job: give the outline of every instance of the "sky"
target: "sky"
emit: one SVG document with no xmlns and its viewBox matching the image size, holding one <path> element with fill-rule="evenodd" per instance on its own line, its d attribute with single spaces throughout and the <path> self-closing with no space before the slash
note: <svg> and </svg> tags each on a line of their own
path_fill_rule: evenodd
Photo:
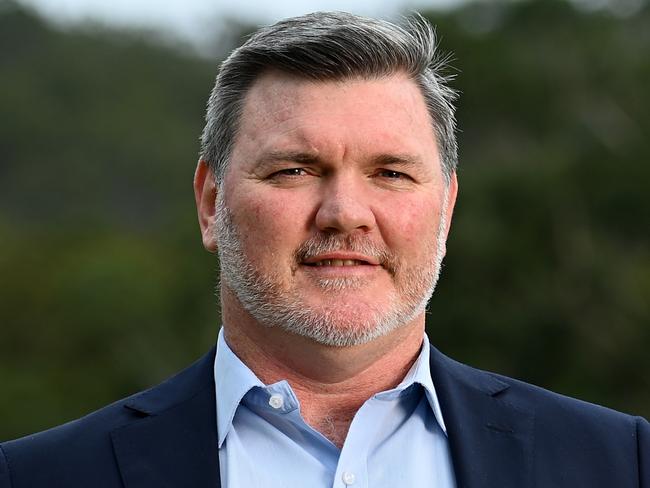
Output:
<svg viewBox="0 0 650 488">
<path fill-rule="evenodd" d="M 394 19 L 400 14 L 415 10 L 430 9 L 448 9 L 470 0 L 265 0 L 14 0 L 33 8 L 43 16 L 57 23 L 65 25 L 101 25 L 120 28 L 124 27 L 157 32 L 157 39 L 171 39 L 174 44 L 178 40 L 195 48 L 197 52 L 210 56 L 223 53 L 219 51 L 219 34 L 228 34 L 228 25 L 234 20 L 247 25 L 261 25 L 268 24 L 283 18 L 320 10 L 342 10 L 363 15 L 388 19 Z M 647 0 L 568 0 L 577 7 L 588 10 L 607 8 L 614 14 L 625 17 L 637 12 Z M 493 0 L 474 0 L 488 2 Z"/>
<path fill-rule="evenodd" d="M 343 10 L 358 14 L 384 18 L 392 18 L 403 12 L 425 8 L 448 8 L 464 0 L 277 0 L 273 1 L 255 0 L 64 0 L 17 0 L 22 4 L 31 6 L 46 17 L 63 24 L 92 22 L 111 26 L 153 29 L 173 34 L 177 37 L 197 44 L 209 39 L 206 34 L 213 35 L 215 27 L 232 18 L 243 20 L 248 23 L 263 24 L 271 23 L 282 18 L 319 10 Z"/>
</svg>

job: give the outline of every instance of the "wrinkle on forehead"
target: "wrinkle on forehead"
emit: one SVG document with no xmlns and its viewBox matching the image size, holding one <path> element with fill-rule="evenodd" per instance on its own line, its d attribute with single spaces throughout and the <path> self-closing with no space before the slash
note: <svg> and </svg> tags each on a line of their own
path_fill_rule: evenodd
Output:
<svg viewBox="0 0 650 488">
<path fill-rule="evenodd" d="M 256 81 L 247 96 L 233 153 L 233 160 L 242 161 L 238 154 L 246 154 L 249 163 L 274 152 L 308 153 L 323 159 L 343 160 L 348 157 L 372 159 L 382 154 L 388 155 L 409 156 L 402 159 L 418 159 L 439 166 L 438 150 L 434 133 L 429 122 L 429 115 L 423 96 L 413 80 L 401 73 L 378 79 L 356 79 L 341 81 L 313 81 L 278 72 L 269 72 Z"/>
</svg>

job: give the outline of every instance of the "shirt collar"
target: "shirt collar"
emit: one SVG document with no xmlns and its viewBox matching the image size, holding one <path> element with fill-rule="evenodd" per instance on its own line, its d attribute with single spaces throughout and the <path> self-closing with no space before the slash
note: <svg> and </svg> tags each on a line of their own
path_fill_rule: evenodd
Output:
<svg viewBox="0 0 650 488">
<path fill-rule="evenodd" d="M 400 389 L 405 389 L 415 383 L 420 384 L 424 389 L 427 399 L 437 421 L 443 432 L 447 435 L 447 431 L 439 401 L 436 392 L 431 375 L 430 356 L 430 352 L 431 346 L 428 337 L 425 332 L 421 351 L 416 361 L 400 384 L 395 388 Z"/>
<path fill-rule="evenodd" d="M 262 387 L 266 386 L 259 379 L 234 353 L 225 341 L 223 329 L 222 327 L 218 337 L 214 368 L 215 385 L 217 393 L 216 398 L 218 443 L 220 449 L 230 429 L 237 409 L 244 395 L 251 389 L 257 386 Z"/>
<path fill-rule="evenodd" d="M 218 444 L 220 448 L 230 429 L 237 409 L 244 396 L 254 387 L 266 387 L 261 381 L 232 351 L 224 339 L 223 327 L 219 333 L 214 365 L 214 372 L 215 386 L 218 393 L 216 397 Z M 423 387 L 429 404 L 440 427 L 446 436 L 447 432 L 439 402 L 431 375 L 430 366 L 430 344 L 427 336 L 425 333 L 423 344 L 419 355 L 412 367 L 397 387 L 391 390 L 377 394 L 378 397 L 405 390 L 415 383 Z"/>
</svg>

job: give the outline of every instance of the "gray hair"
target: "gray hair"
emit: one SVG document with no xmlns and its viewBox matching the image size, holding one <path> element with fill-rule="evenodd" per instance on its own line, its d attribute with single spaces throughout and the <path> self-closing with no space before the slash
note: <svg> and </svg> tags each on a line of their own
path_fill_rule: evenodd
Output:
<svg viewBox="0 0 650 488">
<path fill-rule="evenodd" d="M 434 28 L 420 15 L 410 18 L 404 28 L 386 21 L 366 18 L 342 12 L 318 12 L 284 20 L 259 30 L 240 47 L 234 50 L 222 64 L 208 103 L 205 126 L 202 136 L 201 158 L 208 163 L 217 181 L 221 182 L 225 173 L 237 133 L 246 94 L 258 77 L 267 70 L 275 69 L 310 80 L 343 80 L 355 78 L 370 79 L 383 77 L 400 72 L 406 73 L 419 86 L 430 114 L 441 160 L 442 171 L 447 184 L 457 167 L 457 152 L 455 110 L 453 103 L 457 97 L 457 92 L 448 86 L 449 78 L 440 73 L 446 66 L 447 58 L 438 53 Z"/>
</svg>

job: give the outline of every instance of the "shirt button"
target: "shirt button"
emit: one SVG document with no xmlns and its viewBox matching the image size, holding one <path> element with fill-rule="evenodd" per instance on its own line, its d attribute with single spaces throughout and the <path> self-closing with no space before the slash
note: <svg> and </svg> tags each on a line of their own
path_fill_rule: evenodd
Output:
<svg viewBox="0 0 650 488">
<path fill-rule="evenodd" d="M 342 480 L 345 485 L 351 485 L 355 483 L 356 479 L 354 473 L 348 471 L 344 471 L 342 475 Z"/>
<path fill-rule="evenodd" d="M 278 394 L 273 394 L 269 399 L 269 404 L 272 408 L 277 409 L 281 408 L 283 405 L 284 401 L 282 395 Z"/>
</svg>

